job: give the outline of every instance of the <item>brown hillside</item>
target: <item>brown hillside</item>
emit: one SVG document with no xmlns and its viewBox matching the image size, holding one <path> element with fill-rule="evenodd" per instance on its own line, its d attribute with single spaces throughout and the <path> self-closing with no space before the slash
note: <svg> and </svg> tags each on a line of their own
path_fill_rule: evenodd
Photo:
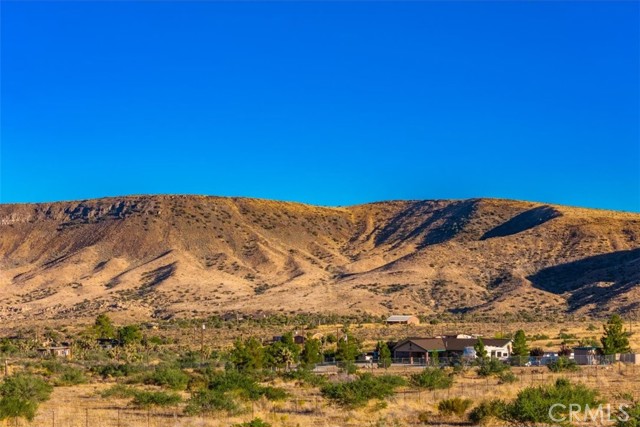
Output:
<svg viewBox="0 0 640 427">
<path fill-rule="evenodd" d="M 0 205 L 0 318 L 9 320 L 83 317 L 107 310 L 135 317 L 186 317 L 237 311 L 249 313 L 263 312 L 406 313 L 430 314 L 440 312 L 570 312 L 596 314 L 614 310 L 632 312 L 640 310 L 640 215 L 493 199 L 382 202 L 343 208 L 329 208 L 264 200 L 191 196 L 139 196 L 44 204 Z"/>
</svg>

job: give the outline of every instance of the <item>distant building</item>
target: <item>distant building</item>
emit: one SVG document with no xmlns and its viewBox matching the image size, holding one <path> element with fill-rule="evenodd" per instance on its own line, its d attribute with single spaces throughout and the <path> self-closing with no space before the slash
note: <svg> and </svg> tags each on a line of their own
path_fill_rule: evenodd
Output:
<svg viewBox="0 0 640 427">
<path fill-rule="evenodd" d="M 109 350 L 120 345 L 120 341 L 116 339 L 110 338 L 98 338 L 96 341 L 101 348 L 105 350 Z"/>
<path fill-rule="evenodd" d="M 72 354 L 71 347 L 67 345 L 61 345 L 63 346 L 58 346 L 42 347 L 37 349 L 38 354 L 43 357 L 54 357 L 67 358 L 71 358 Z"/>
<path fill-rule="evenodd" d="M 573 348 L 575 362 L 579 365 L 594 365 L 598 363 L 598 348 L 593 346 L 585 346 L 583 347 L 577 347 Z"/>
<path fill-rule="evenodd" d="M 385 323 L 389 325 L 394 324 L 409 324 L 416 325 L 420 324 L 420 320 L 417 316 L 409 315 L 392 315 L 386 319 Z"/>
</svg>

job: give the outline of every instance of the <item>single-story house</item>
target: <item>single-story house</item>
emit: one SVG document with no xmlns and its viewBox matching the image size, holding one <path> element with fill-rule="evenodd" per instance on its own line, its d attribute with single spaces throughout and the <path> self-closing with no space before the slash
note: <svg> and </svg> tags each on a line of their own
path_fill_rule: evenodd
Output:
<svg viewBox="0 0 640 427">
<path fill-rule="evenodd" d="M 430 359 L 430 355 L 434 352 L 443 353 L 447 350 L 442 338 L 409 338 L 399 342 L 393 348 L 393 359 L 405 359 L 409 363 L 425 363 Z"/>
<path fill-rule="evenodd" d="M 579 365 L 594 365 L 598 363 L 598 348 L 593 346 L 585 346 L 583 347 L 577 347 L 573 348 L 575 362 Z"/>
<path fill-rule="evenodd" d="M 482 338 L 483 343 L 488 356 L 495 359 L 506 360 L 511 356 L 512 348 L 512 340 L 508 339 L 500 339 Z M 470 349 L 474 348 L 478 341 L 478 338 L 468 338 L 446 337 L 443 340 L 445 344 L 448 357 L 455 357 L 464 355 L 465 348 Z"/>
<path fill-rule="evenodd" d="M 445 336 L 434 338 L 409 338 L 400 342 L 393 347 L 393 357 L 397 359 L 407 359 L 409 363 L 423 363 L 429 360 L 430 355 L 434 352 L 438 353 L 439 357 L 462 357 L 465 353 L 465 348 L 468 351 L 473 348 L 478 341 L 478 338 L 458 338 L 454 336 Z M 511 355 L 512 349 L 512 341 L 508 339 L 488 339 L 483 339 L 483 341 L 488 357 L 504 360 L 508 359 Z"/>
<path fill-rule="evenodd" d="M 420 324 L 420 320 L 417 316 L 409 315 L 392 315 L 386 319 L 385 323 L 389 325 L 392 324 L 409 324 L 416 325 Z"/>
<path fill-rule="evenodd" d="M 61 346 L 57 346 L 43 347 L 36 349 L 40 356 L 44 357 L 48 356 L 50 357 L 54 357 L 71 358 L 72 354 L 71 347 L 69 346 L 63 345 Z"/>
</svg>

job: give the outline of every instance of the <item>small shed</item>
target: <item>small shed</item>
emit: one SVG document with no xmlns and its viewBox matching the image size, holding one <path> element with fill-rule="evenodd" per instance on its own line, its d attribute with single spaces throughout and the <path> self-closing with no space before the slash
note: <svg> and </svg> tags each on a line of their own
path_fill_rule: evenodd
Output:
<svg viewBox="0 0 640 427">
<path fill-rule="evenodd" d="M 421 323 L 418 317 L 413 315 L 392 315 L 385 320 L 386 325 L 399 324 L 406 324 L 417 325 Z"/>
<path fill-rule="evenodd" d="M 110 338 L 98 338 L 96 341 L 99 346 L 103 349 L 105 350 L 109 350 L 120 345 L 120 341 L 116 339 Z"/>
<path fill-rule="evenodd" d="M 48 357 L 46 356 L 52 357 L 71 358 L 72 354 L 71 347 L 69 346 L 52 346 L 48 347 L 42 347 L 37 349 L 39 355 L 43 357 Z"/>
<path fill-rule="evenodd" d="M 598 360 L 597 355 L 598 348 L 593 346 L 585 346 L 583 347 L 577 347 L 573 348 L 575 362 L 579 365 L 596 365 Z"/>
</svg>

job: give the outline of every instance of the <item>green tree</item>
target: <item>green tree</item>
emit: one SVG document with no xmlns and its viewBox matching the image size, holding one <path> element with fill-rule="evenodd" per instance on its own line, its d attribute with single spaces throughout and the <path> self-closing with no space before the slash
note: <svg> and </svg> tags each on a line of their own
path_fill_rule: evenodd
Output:
<svg viewBox="0 0 640 427">
<path fill-rule="evenodd" d="M 120 342 L 123 346 L 140 343 L 143 337 L 142 333 L 137 325 L 128 325 L 118 329 L 118 338 Z"/>
<path fill-rule="evenodd" d="M 526 337 L 524 330 L 519 330 L 514 334 L 513 347 L 513 354 L 517 356 L 524 357 L 529 355 L 529 350 Z"/>
<path fill-rule="evenodd" d="M 336 358 L 338 361 L 351 362 L 355 361 L 360 352 L 360 344 L 358 340 L 351 334 L 345 329 L 343 336 L 338 340 L 337 345 Z"/>
<path fill-rule="evenodd" d="M 344 334 L 337 342 L 336 356 L 336 360 L 343 363 L 343 369 L 349 373 L 355 373 L 355 365 L 354 363 L 357 357 L 360 353 L 360 344 L 358 340 L 345 329 Z"/>
<path fill-rule="evenodd" d="M 301 362 L 304 368 L 309 368 L 318 363 L 322 362 L 321 345 L 320 340 L 309 337 L 305 342 L 304 347 L 301 353 Z"/>
<path fill-rule="evenodd" d="M 618 314 L 613 314 L 607 323 L 603 325 L 604 333 L 601 339 L 604 354 L 609 355 L 620 353 L 626 353 L 630 352 L 629 342 L 626 334 L 623 329 L 624 325 L 623 320 Z"/>
<path fill-rule="evenodd" d="M 267 360 L 269 365 L 278 368 L 284 368 L 288 371 L 290 367 L 295 361 L 295 356 L 290 347 L 286 345 L 282 342 L 275 342 L 268 347 L 267 352 Z"/>
<path fill-rule="evenodd" d="M 487 358 L 487 352 L 484 344 L 482 339 L 479 336 L 475 345 L 474 344 L 474 349 L 476 353 L 476 357 L 480 359 L 481 360 L 483 360 Z"/>
<path fill-rule="evenodd" d="M 116 335 L 116 330 L 111 319 L 105 314 L 101 314 L 96 317 L 93 329 L 98 338 L 114 338 Z"/>
<path fill-rule="evenodd" d="M 265 351 L 263 346 L 254 336 L 244 341 L 239 339 L 234 342 L 234 346 L 229 355 L 230 362 L 240 371 L 255 371 L 263 368 L 265 361 Z"/>
<path fill-rule="evenodd" d="M 40 378 L 29 374 L 20 373 L 6 378 L 0 386 L 0 420 L 10 418 L 25 418 L 30 421 L 35 417 L 39 404 L 49 399 L 53 387 L 49 384 Z"/>
<path fill-rule="evenodd" d="M 390 367 L 392 362 L 392 355 L 390 350 L 386 342 L 379 341 L 377 345 L 378 359 L 378 366 L 386 369 Z"/>
<path fill-rule="evenodd" d="M 434 366 L 438 367 L 440 364 L 439 359 L 439 355 L 438 351 L 434 350 L 430 352 L 430 357 L 431 365 Z"/>
</svg>

